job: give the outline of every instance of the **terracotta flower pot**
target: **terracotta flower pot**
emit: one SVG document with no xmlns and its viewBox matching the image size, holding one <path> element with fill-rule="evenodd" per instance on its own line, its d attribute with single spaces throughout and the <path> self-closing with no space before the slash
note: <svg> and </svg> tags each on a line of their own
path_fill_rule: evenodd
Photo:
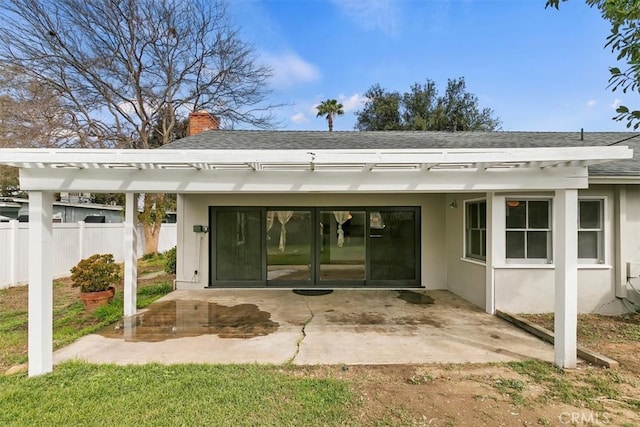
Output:
<svg viewBox="0 0 640 427">
<path fill-rule="evenodd" d="M 85 310 L 89 311 L 94 310 L 99 307 L 107 304 L 111 302 L 115 294 L 115 287 L 111 287 L 104 291 L 94 292 L 80 293 L 80 298 L 83 303 Z"/>
</svg>

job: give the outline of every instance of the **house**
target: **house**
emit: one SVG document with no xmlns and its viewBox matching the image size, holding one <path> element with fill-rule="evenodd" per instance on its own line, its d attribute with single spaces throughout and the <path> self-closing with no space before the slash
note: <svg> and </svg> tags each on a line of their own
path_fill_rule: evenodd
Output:
<svg viewBox="0 0 640 427">
<path fill-rule="evenodd" d="M 55 222 L 66 223 L 73 223 L 81 221 L 90 222 L 115 223 L 119 223 L 123 221 L 122 206 L 97 204 L 86 202 L 74 202 L 62 200 L 58 202 L 53 202 L 53 217 Z M 0 218 L 0 222 L 5 222 L 13 219 L 17 219 L 21 222 L 28 222 L 29 200 L 21 198 L 12 198 L 0 198 L 0 215 L 4 215 L 6 219 Z"/>
<path fill-rule="evenodd" d="M 493 314 L 496 309 L 515 312 L 556 311 L 556 365 L 573 368 L 576 362 L 576 317 L 578 312 L 616 313 L 626 309 L 624 299 L 630 297 L 629 277 L 637 274 L 640 252 L 640 139 L 629 133 L 438 132 L 298 132 L 210 130 L 179 140 L 158 150 L 0 150 L 0 163 L 20 167 L 20 186 L 30 194 L 31 235 L 30 308 L 35 315 L 30 322 L 30 374 L 50 371 L 51 286 L 46 257 L 53 192 L 126 192 L 127 202 L 125 221 L 130 230 L 125 265 L 125 315 L 135 314 L 135 236 L 134 193 L 177 192 L 178 252 L 177 288 L 182 289 L 228 287 L 324 288 L 363 287 L 447 289 Z"/>
</svg>

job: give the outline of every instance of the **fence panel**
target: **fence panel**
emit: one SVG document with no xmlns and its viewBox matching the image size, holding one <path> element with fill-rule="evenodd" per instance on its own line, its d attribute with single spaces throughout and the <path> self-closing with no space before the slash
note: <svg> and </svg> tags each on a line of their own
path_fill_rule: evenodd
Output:
<svg viewBox="0 0 640 427">
<path fill-rule="evenodd" d="M 53 242 L 51 254 L 53 261 L 53 277 L 63 277 L 69 275 L 69 270 L 81 259 L 96 253 L 112 253 L 117 262 L 122 262 L 124 249 L 124 238 L 125 228 L 123 223 L 88 224 L 81 223 L 54 223 L 52 232 Z M 0 223 L 0 289 L 26 283 L 28 279 L 28 223 L 20 223 L 13 221 L 8 223 Z M 158 251 L 163 252 L 176 245 L 177 239 L 177 224 L 163 224 L 160 233 Z M 141 254 L 144 247 L 144 235 L 140 226 L 138 232 L 138 253 Z"/>
<path fill-rule="evenodd" d="M 76 223 L 56 224 L 53 229 L 53 240 L 55 249 L 52 254 L 53 257 L 54 273 L 56 277 L 68 275 L 70 270 L 77 262 L 80 258 L 80 245 L 79 241 L 80 231 L 80 226 Z M 28 266 L 28 259 L 23 264 Z"/>
<path fill-rule="evenodd" d="M 84 224 L 82 258 L 85 258 L 93 254 L 100 253 L 111 253 L 116 261 L 120 263 L 124 258 L 123 252 L 124 248 L 124 223 L 106 224 L 98 224 L 92 223 L 90 224 Z"/>
</svg>

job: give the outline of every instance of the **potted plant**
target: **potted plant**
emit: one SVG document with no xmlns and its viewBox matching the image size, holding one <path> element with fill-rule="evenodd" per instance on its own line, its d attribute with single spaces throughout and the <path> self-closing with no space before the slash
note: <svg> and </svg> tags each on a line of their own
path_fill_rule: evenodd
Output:
<svg viewBox="0 0 640 427">
<path fill-rule="evenodd" d="M 94 254 L 88 258 L 81 260 L 71 270 L 72 287 L 80 287 L 80 297 L 86 310 L 91 310 L 110 302 L 115 294 L 115 285 L 119 283 L 121 279 L 120 272 L 120 267 L 116 264 L 112 254 Z"/>
</svg>

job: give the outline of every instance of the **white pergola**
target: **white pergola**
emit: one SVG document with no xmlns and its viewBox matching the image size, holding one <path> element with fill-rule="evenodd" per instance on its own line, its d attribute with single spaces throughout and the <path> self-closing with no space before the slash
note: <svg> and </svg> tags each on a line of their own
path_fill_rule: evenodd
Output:
<svg viewBox="0 0 640 427">
<path fill-rule="evenodd" d="M 572 368 L 576 366 L 577 287 L 577 190 L 588 187 L 588 165 L 632 158 L 632 150 L 625 146 L 473 149 L 338 150 L 95 150 L 69 149 L 0 149 L 0 164 L 20 167 L 20 187 L 29 193 L 29 375 L 40 375 L 53 369 L 52 319 L 53 315 L 51 254 L 53 193 L 62 191 L 126 193 L 125 292 L 124 316 L 133 316 L 136 311 L 136 235 L 134 194 L 150 192 L 183 193 L 325 193 L 380 192 L 424 193 L 437 192 L 484 192 L 487 197 L 486 311 L 494 314 L 494 265 L 492 254 L 505 238 L 492 232 L 505 209 L 494 194 L 506 191 L 555 191 L 554 213 L 555 311 L 555 362 L 559 367 Z"/>
</svg>

